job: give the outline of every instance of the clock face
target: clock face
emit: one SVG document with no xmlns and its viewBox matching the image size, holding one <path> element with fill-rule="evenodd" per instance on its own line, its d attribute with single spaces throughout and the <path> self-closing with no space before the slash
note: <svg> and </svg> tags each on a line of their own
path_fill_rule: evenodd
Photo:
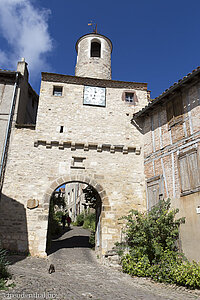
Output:
<svg viewBox="0 0 200 300">
<path fill-rule="evenodd" d="M 105 106 L 105 93 L 106 89 L 101 87 L 85 86 L 84 89 L 84 101 L 83 103 L 88 105 Z"/>
</svg>

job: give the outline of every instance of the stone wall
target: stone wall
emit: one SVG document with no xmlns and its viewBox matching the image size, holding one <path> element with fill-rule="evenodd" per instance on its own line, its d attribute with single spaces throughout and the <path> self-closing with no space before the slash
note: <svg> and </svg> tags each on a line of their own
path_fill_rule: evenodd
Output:
<svg viewBox="0 0 200 300">
<path fill-rule="evenodd" d="M 50 197 L 54 190 L 61 185 L 68 182 L 79 182 L 92 185 L 99 193 L 102 203 L 102 207 L 100 219 L 100 243 L 99 250 L 102 255 L 113 246 L 115 242 L 121 239 L 121 225 L 118 218 L 125 214 L 131 209 L 145 210 L 146 205 L 145 200 L 144 166 L 143 155 L 143 135 L 131 122 L 132 113 L 144 107 L 147 102 L 146 84 L 140 88 L 128 89 L 136 93 L 137 97 L 136 105 L 125 103 L 121 94 L 128 88 L 106 88 L 106 107 L 89 106 L 83 105 L 83 94 L 84 86 L 81 84 L 55 83 L 59 86 L 63 86 L 63 96 L 52 96 L 54 82 L 42 81 L 36 130 L 15 128 L 13 132 L 3 190 L 5 195 L 24 206 L 27 220 L 27 235 L 28 247 L 32 255 L 45 255 L 47 227 Z M 0 227 L 0 236 L 5 236 L 5 228 Z M 14 226 L 12 226 L 13 236 L 18 249 L 18 239 L 14 237 Z M 36 203 L 35 207 L 29 208 L 30 200 Z M 23 228 L 23 222 L 19 214 L 18 222 Z M 8 246 L 9 242 L 4 239 L 4 245 Z M 60 134 L 60 125 L 64 130 Z M 3 208 L 4 199 L 0 204 Z M 8 217 L 4 213 L 4 218 Z"/>
</svg>

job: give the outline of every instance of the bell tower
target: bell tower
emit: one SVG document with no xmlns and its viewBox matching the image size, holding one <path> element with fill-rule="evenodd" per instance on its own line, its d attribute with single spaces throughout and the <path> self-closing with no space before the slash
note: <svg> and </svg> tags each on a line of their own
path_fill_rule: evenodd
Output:
<svg viewBox="0 0 200 300">
<path fill-rule="evenodd" d="M 77 57 L 77 61 L 75 71 L 75 76 L 95 78 L 102 79 L 111 79 L 111 64 L 112 42 L 108 38 L 100 34 L 94 32 L 94 33 L 87 34 L 79 38 L 76 44 Z"/>
</svg>

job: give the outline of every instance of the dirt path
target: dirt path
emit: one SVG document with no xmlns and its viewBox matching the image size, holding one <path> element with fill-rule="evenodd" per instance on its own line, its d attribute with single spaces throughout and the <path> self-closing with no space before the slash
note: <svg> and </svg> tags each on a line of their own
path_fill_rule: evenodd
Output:
<svg viewBox="0 0 200 300">
<path fill-rule="evenodd" d="M 200 299 L 197 295 L 188 291 L 183 288 L 177 288 L 162 284 L 154 283 L 144 278 L 132 278 L 128 275 L 109 267 L 100 264 L 96 258 L 94 251 L 89 248 L 89 232 L 83 228 L 73 227 L 71 231 L 66 231 L 60 238 L 53 240 L 51 252 L 47 259 L 28 257 L 13 256 L 12 259 L 13 264 L 9 267 L 14 279 L 16 286 L 8 291 L 0 291 L 0 299 L 53 299 L 78 300 L 82 299 L 109 300 L 158 300 L 162 299 L 175 300 L 181 300 Z M 52 262 L 55 267 L 55 273 L 49 274 L 48 269 Z"/>
</svg>

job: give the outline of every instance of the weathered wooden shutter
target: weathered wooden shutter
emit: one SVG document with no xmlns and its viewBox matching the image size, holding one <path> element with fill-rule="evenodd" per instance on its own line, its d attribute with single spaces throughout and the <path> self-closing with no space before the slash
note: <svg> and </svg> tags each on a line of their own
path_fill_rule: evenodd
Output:
<svg viewBox="0 0 200 300">
<path fill-rule="evenodd" d="M 200 185 L 200 172 L 199 170 L 197 152 L 191 152 L 193 153 L 188 153 L 187 155 L 188 171 L 189 171 L 190 185 L 192 190 L 198 188 Z"/>
<path fill-rule="evenodd" d="M 198 162 L 198 156 L 197 151 L 191 151 L 184 154 L 182 154 L 179 158 L 180 181 L 181 183 L 181 193 L 193 191 L 199 187 L 200 187 L 200 172 Z"/>
<path fill-rule="evenodd" d="M 166 106 L 167 116 L 167 121 L 170 122 L 173 118 L 174 115 L 173 110 L 173 106 L 171 101 L 169 102 L 168 102 Z"/>
<path fill-rule="evenodd" d="M 163 194 L 163 185 L 162 176 L 157 176 L 147 180 L 147 189 L 148 205 L 148 209 L 150 209 L 159 202 L 160 195 Z"/>
<path fill-rule="evenodd" d="M 181 192 L 185 192 L 190 190 L 190 184 L 188 168 L 187 160 L 187 156 L 185 155 L 186 156 L 181 156 L 179 159 L 179 166 L 180 174 L 181 188 Z"/>
<path fill-rule="evenodd" d="M 168 124 L 170 128 L 175 125 L 181 122 L 182 122 L 183 116 L 183 103 L 182 98 L 179 94 L 178 96 L 174 98 L 169 102 L 167 103 L 166 108 L 167 114 L 167 118 Z"/>
<path fill-rule="evenodd" d="M 183 113 L 183 105 L 182 101 L 181 96 L 178 96 L 178 97 L 174 99 L 173 104 L 173 109 L 174 117 L 181 117 Z"/>
</svg>

